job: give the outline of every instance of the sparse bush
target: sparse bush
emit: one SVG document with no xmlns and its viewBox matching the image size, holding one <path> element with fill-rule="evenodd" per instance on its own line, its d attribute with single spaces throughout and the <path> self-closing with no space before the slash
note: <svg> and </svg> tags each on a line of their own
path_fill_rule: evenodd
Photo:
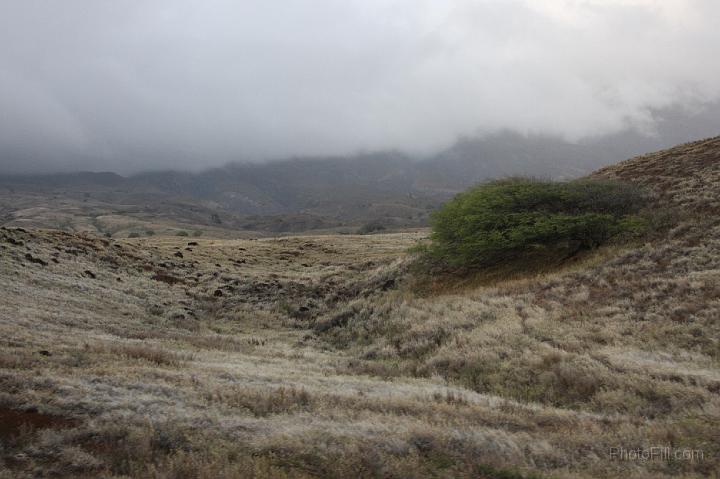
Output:
<svg viewBox="0 0 720 479">
<path fill-rule="evenodd" d="M 154 236 L 156 231 L 149 229 L 145 231 L 145 235 L 148 236 Z"/>
<path fill-rule="evenodd" d="M 140 236 L 140 234 L 136 232 L 131 232 L 130 234 L 129 232 L 128 238 L 139 238 Z"/>
<path fill-rule="evenodd" d="M 176 236 L 185 237 L 189 236 L 188 232 L 183 230 L 176 232 Z"/>
<path fill-rule="evenodd" d="M 357 230 L 357 234 L 366 235 L 364 234 L 369 234 L 385 230 L 387 228 L 381 222 L 377 221 L 373 221 L 363 225 Z"/>
<path fill-rule="evenodd" d="M 540 181 L 531 179 L 513 178 L 479 185 L 457 196 L 432 215 L 432 242 L 425 251 L 432 260 L 451 267 L 478 268 L 497 265 L 502 263 L 541 258 L 546 255 L 562 258 L 570 257 L 582 250 L 594 248 L 619 235 L 641 233 L 645 228 L 646 221 L 638 214 L 644 202 L 642 194 L 632 186 L 612 181 L 582 180 L 567 182 Z"/>
<path fill-rule="evenodd" d="M 195 237 L 199 237 L 203 235 L 204 232 L 201 230 L 194 230 L 193 232 L 193 236 Z"/>
</svg>

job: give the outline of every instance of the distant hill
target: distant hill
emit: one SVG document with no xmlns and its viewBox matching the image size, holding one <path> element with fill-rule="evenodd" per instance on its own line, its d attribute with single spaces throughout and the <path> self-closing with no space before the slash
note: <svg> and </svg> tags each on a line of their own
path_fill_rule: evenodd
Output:
<svg viewBox="0 0 720 479">
<path fill-rule="evenodd" d="M 147 172 L 125 177 L 112 173 L 77 173 L 53 175 L 0 176 L 0 225 L 27 225 L 124 235 L 153 229 L 170 232 L 182 229 L 213 230 L 218 234 L 241 230 L 259 233 L 275 233 L 314 230 L 354 231 L 364 224 L 373 223 L 389 228 L 422 226 L 426 224 L 430 212 L 444 201 L 473 184 L 484 180 L 506 176 L 523 175 L 560 179 L 578 177 L 623 159 L 669 146 L 670 142 L 688 141 L 693 132 L 720 132 L 720 105 L 715 105 L 696 115 L 676 110 L 655 112 L 657 135 L 653 136 L 634 130 L 572 142 L 551 136 L 525 135 L 507 131 L 487 136 L 462 138 L 450 147 L 430 157 L 419 159 L 395 151 L 360 154 L 350 156 L 293 158 L 266 163 L 236 163 L 195 173 L 174 171 Z"/>
</svg>

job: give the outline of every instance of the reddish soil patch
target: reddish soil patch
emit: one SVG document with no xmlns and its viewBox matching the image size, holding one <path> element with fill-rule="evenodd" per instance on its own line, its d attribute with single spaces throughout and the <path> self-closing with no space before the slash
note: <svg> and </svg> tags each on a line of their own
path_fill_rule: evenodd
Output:
<svg viewBox="0 0 720 479">
<path fill-rule="evenodd" d="M 57 429 L 71 427 L 76 425 L 77 421 L 70 419 L 52 415 L 44 414 L 34 411 L 21 411 L 0 407 L 0 440 L 11 438 L 18 435 L 23 430 L 33 430 L 53 428 Z"/>
</svg>

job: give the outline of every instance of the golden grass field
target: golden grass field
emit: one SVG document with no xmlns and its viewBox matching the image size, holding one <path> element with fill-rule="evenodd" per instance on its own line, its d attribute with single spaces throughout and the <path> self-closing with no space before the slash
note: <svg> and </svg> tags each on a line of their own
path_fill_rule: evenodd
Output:
<svg viewBox="0 0 720 479">
<path fill-rule="evenodd" d="M 300 236 L 259 240 L 163 237 L 114 240 L 92 235 L 33 229 L 0 228 L 0 477 L 153 477 L 157 478 L 252 477 L 464 477 L 497 478 L 719 477 L 720 461 L 720 139 L 714 139 L 635 159 L 595 173 L 639 183 L 653 192 L 655 209 L 666 212 L 671 226 L 641 243 L 603 248 L 575 262 L 530 275 L 451 284 L 415 279 L 409 250 L 426 232 L 358 236 L 350 235 Z M 654 447 L 693 452 L 690 457 L 645 460 L 612 457 L 613 447 L 628 450 Z"/>
</svg>

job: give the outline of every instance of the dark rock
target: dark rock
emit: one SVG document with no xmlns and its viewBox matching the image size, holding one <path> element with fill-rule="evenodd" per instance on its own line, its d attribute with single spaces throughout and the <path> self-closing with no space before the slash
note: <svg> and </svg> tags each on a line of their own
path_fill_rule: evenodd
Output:
<svg viewBox="0 0 720 479">
<path fill-rule="evenodd" d="M 96 277 L 96 276 L 93 272 L 89 270 L 85 270 L 84 273 L 86 276 L 92 279 L 95 279 Z"/>
<path fill-rule="evenodd" d="M 184 257 L 182 253 L 179 251 L 178 251 L 174 253 L 174 256 L 179 258 L 183 258 Z"/>
<path fill-rule="evenodd" d="M 173 285 L 177 283 L 181 282 L 181 279 L 168 274 L 163 272 L 159 272 L 157 273 L 150 278 L 157 281 L 159 281 L 164 282 L 170 285 Z"/>
<path fill-rule="evenodd" d="M 49 264 L 48 263 L 39 258 L 33 257 L 30 253 L 26 253 L 25 255 L 25 259 L 26 259 L 32 263 L 37 264 L 39 264 L 43 266 L 47 266 Z"/>
<path fill-rule="evenodd" d="M 187 243 L 187 246 L 198 246 L 199 244 L 198 242 L 192 241 Z"/>
<path fill-rule="evenodd" d="M 219 289 L 216 289 L 213 294 L 216 297 L 221 297 L 223 296 L 223 292 Z"/>
<path fill-rule="evenodd" d="M 5 239 L 7 242 L 13 245 L 18 246 L 24 246 L 24 242 L 19 240 L 17 240 L 11 237 L 7 237 L 6 235 Z"/>
<path fill-rule="evenodd" d="M 51 353 L 49 351 L 45 350 L 40 350 L 39 353 L 40 355 L 45 356 L 51 356 Z"/>
<path fill-rule="evenodd" d="M 100 261 L 107 263 L 112 266 L 118 267 L 119 265 L 117 258 L 111 255 L 106 255 L 99 257 Z"/>
</svg>

